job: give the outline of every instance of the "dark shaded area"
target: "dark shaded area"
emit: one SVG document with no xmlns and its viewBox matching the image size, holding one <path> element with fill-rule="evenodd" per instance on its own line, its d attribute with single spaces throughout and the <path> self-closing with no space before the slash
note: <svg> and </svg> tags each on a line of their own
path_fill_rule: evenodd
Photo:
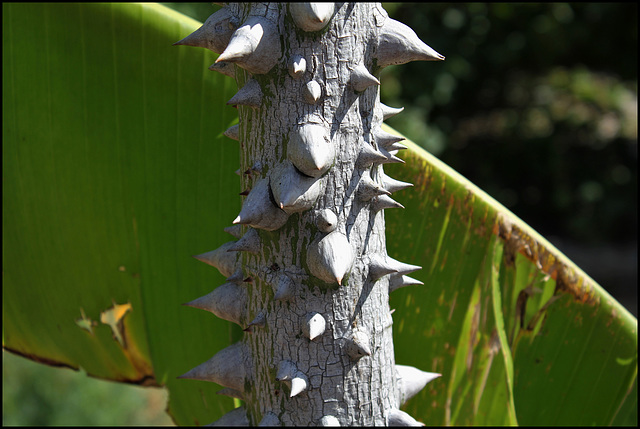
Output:
<svg viewBox="0 0 640 429">
<path fill-rule="evenodd" d="M 385 4 L 390 16 L 412 27 L 421 39 L 447 58 L 443 63 L 413 63 L 385 69 L 381 77 L 381 96 L 384 103 L 394 107 L 405 106 L 404 113 L 390 119 L 388 123 L 437 156 L 499 201 L 548 239 L 632 311 L 637 314 L 637 3 L 447 4 Z"/>
</svg>

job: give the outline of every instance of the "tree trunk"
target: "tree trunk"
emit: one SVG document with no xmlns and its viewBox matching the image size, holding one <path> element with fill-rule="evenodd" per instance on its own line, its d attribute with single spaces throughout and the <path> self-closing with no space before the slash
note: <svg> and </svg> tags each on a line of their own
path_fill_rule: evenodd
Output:
<svg viewBox="0 0 640 429">
<path fill-rule="evenodd" d="M 238 107 L 240 122 L 224 134 L 238 140 L 242 150 L 240 172 L 246 196 L 240 213 L 227 230 L 239 238 L 197 258 L 217 267 L 229 280 L 209 294 L 190 303 L 240 325 L 246 332 L 243 339 L 182 376 L 223 384 L 226 394 L 244 399 L 245 405 L 222 418 L 220 424 L 311 425 L 364 425 L 419 424 L 398 407 L 437 375 L 395 364 L 388 297 L 391 289 L 421 283 L 404 275 L 421 268 L 396 261 L 386 254 L 383 209 L 403 207 L 388 195 L 411 185 L 386 177 L 382 164 L 402 161 L 396 156 L 402 139 L 381 131 L 382 120 L 400 111 L 380 104 L 377 75 L 384 66 L 416 60 L 440 60 L 444 58 L 420 41 L 412 30 L 389 17 L 378 3 L 302 3 L 230 4 L 211 16 L 203 26 L 177 44 L 204 47 L 221 54 L 212 69 L 235 76 L 240 91 L 227 103 Z"/>
</svg>

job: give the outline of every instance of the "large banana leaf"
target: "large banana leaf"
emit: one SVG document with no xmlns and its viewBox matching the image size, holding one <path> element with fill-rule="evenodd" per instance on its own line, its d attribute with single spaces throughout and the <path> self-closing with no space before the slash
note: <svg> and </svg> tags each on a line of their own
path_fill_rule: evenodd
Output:
<svg viewBox="0 0 640 429">
<path fill-rule="evenodd" d="M 91 376 L 140 384 L 165 385 L 170 389 L 170 412 L 178 423 L 208 423 L 234 404 L 232 399 L 214 395 L 219 386 L 186 382 L 175 378 L 229 343 L 229 323 L 180 305 L 205 294 L 225 278 L 189 256 L 213 249 L 231 237 L 222 231 L 239 211 L 238 146 L 221 134 L 238 117 L 234 109 L 223 104 L 235 91 L 234 81 L 206 69 L 216 58 L 210 53 L 173 47 L 173 43 L 197 27 L 198 23 L 157 4 L 40 4 L 3 4 L 3 192 L 4 232 L 3 345 L 6 349 L 50 364 L 84 368 Z"/>
<path fill-rule="evenodd" d="M 240 333 L 212 315 L 178 305 L 205 294 L 224 280 L 220 273 L 188 256 L 211 250 L 233 238 L 222 232 L 239 210 L 238 145 L 221 135 L 236 119 L 235 111 L 224 104 L 236 90 L 232 80 L 206 69 L 216 56 L 206 50 L 170 46 L 200 24 L 155 4 L 15 4 L 3 4 L 3 348 L 44 363 L 85 369 L 91 376 L 146 385 L 164 385 L 170 390 L 169 414 L 180 424 L 208 423 L 234 407 L 232 400 L 214 394 L 220 387 L 210 383 L 174 379 L 230 343 Z M 405 167 L 388 169 L 393 177 L 414 182 L 416 186 L 397 195 L 407 210 L 387 210 L 389 254 L 394 258 L 424 266 L 417 276 L 426 286 L 404 288 L 393 293 L 397 362 L 444 374 L 408 403 L 407 410 L 429 424 L 633 424 L 637 422 L 637 321 L 570 261 L 503 207 L 427 153 L 409 143 Z"/>
<path fill-rule="evenodd" d="M 431 383 L 407 405 L 408 412 L 423 416 L 432 424 L 475 425 L 515 424 L 534 425 L 636 425 L 637 418 L 637 320 L 604 290 L 543 238 L 494 200 L 441 162 L 410 142 L 405 166 L 388 168 L 392 177 L 413 181 L 417 185 L 401 199 L 407 209 L 402 213 L 387 212 L 389 255 L 424 265 L 415 277 L 424 281 L 421 292 L 405 288 L 393 293 L 390 301 L 398 316 L 394 338 L 397 362 L 412 365 L 443 374 L 442 379 Z"/>
</svg>

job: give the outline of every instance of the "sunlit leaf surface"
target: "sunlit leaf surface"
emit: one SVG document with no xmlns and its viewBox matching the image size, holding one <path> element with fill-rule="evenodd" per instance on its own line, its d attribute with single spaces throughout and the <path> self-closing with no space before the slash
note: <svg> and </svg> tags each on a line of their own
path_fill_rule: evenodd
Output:
<svg viewBox="0 0 640 429">
<path fill-rule="evenodd" d="M 146 385 L 167 385 L 170 389 L 170 413 L 180 423 L 208 423 L 232 405 L 233 400 L 212 394 L 220 388 L 210 383 L 174 379 L 229 343 L 229 325 L 207 313 L 179 305 L 209 292 L 225 279 L 215 271 L 189 256 L 211 250 L 232 238 L 221 230 L 234 218 L 240 205 L 239 182 L 233 173 L 239 164 L 238 145 L 221 134 L 237 117 L 235 110 L 224 103 L 235 93 L 235 82 L 206 68 L 216 59 L 214 53 L 171 45 L 197 27 L 198 23 L 161 6 L 148 4 L 44 4 L 16 3 L 3 5 L 3 344 L 6 349 L 50 364 L 84 368 L 92 376 Z"/>
</svg>

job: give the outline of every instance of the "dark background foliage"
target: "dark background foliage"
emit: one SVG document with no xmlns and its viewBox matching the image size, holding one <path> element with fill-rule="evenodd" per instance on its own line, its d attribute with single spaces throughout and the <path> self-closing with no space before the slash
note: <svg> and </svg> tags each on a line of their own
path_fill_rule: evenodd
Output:
<svg viewBox="0 0 640 429">
<path fill-rule="evenodd" d="M 540 3 L 400 4 L 384 4 L 392 17 L 410 26 L 428 44 L 446 57 L 444 62 L 425 65 L 416 62 L 384 70 L 381 79 L 381 98 L 387 105 L 406 107 L 404 112 L 387 122 L 444 161 L 503 204 L 553 243 L 633 312 L 637 312 L 637 3 Z"/>
<path fill-rule="evenodd" d="M 411 26 L 422 40 L 447 57 L 443 63 L 413 63 L 385 68 L 381 76 L 381 98 L 384 103 L 394 107 L 405 106 L 405 112 L 389 120 L 389 124 L 434 154 L 502 203 L 554 244 L 637 315 L 637 3 L 478 3 L 434 4 L 426 3 L 384 3 L 391 17 Z M 91 379 L 80 373 L 47 367 L 3 353 L 3 425 L 100 424 L 168 424 L 164 411 L 160 392 Z M 215 10 L 210 3 L 166 4 L 203 22 Z"/>
</svg>

